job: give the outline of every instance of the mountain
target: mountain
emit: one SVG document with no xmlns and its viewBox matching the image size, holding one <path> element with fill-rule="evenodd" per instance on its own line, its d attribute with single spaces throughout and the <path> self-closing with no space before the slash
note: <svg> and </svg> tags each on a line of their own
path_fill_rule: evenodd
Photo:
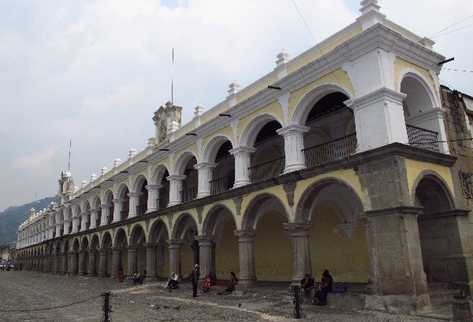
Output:
<svg viewBox="0 0 473 322">
<path fill-rule="evenodd" d="M 22 205 L 18 206 L 10 207 L 1 212 L 0 213 L 0 244 L 16 241 L 17 237 L 17 231 L 20 224 L 27 218 L 29 210 L 33 208 L 40 210 L 46 207 L 48 207 L 51 202 L 57 202 L 57 197 L 47 197 L 42 199 Z"/>
</svg>

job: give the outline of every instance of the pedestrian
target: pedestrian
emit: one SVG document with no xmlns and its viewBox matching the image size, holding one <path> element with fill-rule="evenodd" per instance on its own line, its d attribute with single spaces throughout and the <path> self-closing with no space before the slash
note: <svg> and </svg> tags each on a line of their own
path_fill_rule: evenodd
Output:
<svg viewBox="0 0 473 322">
<path fill-rule="evenodd" d="M 200 272 L 199 264 L 195 264 L 192 273 L 192 283 L 193 293 L 193 297 L 197 297 L 197 291 L 199 278 Z"/>
<path fill-rule="evenodd" d="M 319 305 L 323 305 L 321 306 L 327 305 L 327 296 L 329 292 L 332 292 L 333 288 L 333 278 L 328 270 L 326 269 L 322 274 L 320 286 L 314 297 L 314 304 Z"/>
<path fill-rule="evenodd" d="M 212 280 L 211 275 L 212 274 L 208 273 L 205 278 L 202 284 L 202 289 L 203 293 L 205 293 L 209 292 L 212 285 Z"/>
</svg>

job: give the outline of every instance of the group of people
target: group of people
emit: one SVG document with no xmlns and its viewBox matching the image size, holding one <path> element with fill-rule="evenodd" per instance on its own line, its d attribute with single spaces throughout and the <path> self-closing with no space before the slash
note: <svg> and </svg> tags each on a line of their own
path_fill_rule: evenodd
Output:
<svg viewBox="0 0 473 322">
<path fill-rule="evenodd" d="M 328 270 L 324 270 L 322 274 L 320 284 L 319 282 L 316 286 L 315 279 L 308 274 L 301 280 L 301 287 L 303 290 L 306 298 L 312 298 L 312 303 L 316 305 L 327 305 L 327 294 L 333 291 L 333 278 Z"/>
<path fill-rule="evenodd" d="M 198 287 L 200 275 L 200 266 L 195 263 L 191 276 L 193 293 L 193 297 L 197 297 Z M 238 280 L 235 273 L 231 271 L 230 275 L 230 279 L 226 288 L 222 292 L 216 293 L 219 295 L 226 295 L 230 294 L 235 290 Z M 209 272 L 202 281 L 201 286 L 201 291 L 204 293 L 208 293 L 215 284 L 215 280 Z M 174 272 L 172 272 L 166 284 L 166 288 L 170 291 L 179 288 L 179 276 Z"/>
</svg>

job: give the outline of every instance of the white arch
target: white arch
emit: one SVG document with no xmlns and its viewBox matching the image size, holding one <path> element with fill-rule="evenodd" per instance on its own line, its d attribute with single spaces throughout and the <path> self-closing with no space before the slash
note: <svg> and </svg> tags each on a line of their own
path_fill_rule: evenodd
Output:
<svg viewBox="0 0 473 322">
<path fill-rule="evenodd" d="M 339 92 L 344 94 L 351 100 L 352 96 L 348 90 L 341 86 L 337 84 L 333 83 L 328 83 L 315 88 L 307 93 L 297 102 L 295 110 L 294 110 L 291 122 L 292 124 L 305 125 L 308 116 L 313 106 L 321 99 L 327 95 Z"/>
<path fill-rule="evenodd" d="M 240 146 L 247 146 L 252 147 L 260 130 L 268 123 L 272 121 L 277 121 L 282 127 L 284 123 L 275 115 L 271 113 L 265 113 L 258 116 L 251 121 L 242 132 L 240 142 Z"/>
<path fill-rule="evenodd" d="M 174 166 L 173 174 L 178 175 L 182 175 L 188 162 L 194 157 L 196 158 L 197 163 L 199 163 L 199 159 L 198 158 L 193 151 L 189 150 L 184 150 L 179 156 Z"/>
<path fill-rule="evenodd" d="M 145 174 L 140 174 L 135 177 L 135 179 L 134 177 L 131 185 L 133 189 L 133 192 L 138 192 L 139 186 L 145 181 L 146 181 L 148 185 L 150 181 Z"/>
<path fill-rule="evenodd" d="M 414 69 L 410 68 L 406 68 L 401 71 L 398 84 L 396 84 L 398 92 L 401 92 L 402 83 L 405 79 L 409 77 L 414 79 L 418 81 L 422 86 L 429 97 L 431 102 L 431 105 L 434 109 L 441 106 L 439 94 L 439 91 L 436 91 L 432 85 L 431 87 L 430 81 L 420 73 Z"/>
<path fill-rule="evenodd" d="M 215 162 L 215 159 L 219 149 L 220 149 L 221 145 L 228 141 L 231 143 L 233 149 L 235 147 L 234 143 L 231 138 L 230 139 L 227 135 L 221 134 L 217 134 L 211 139 L 209 141 L 205 147 L 204 149 L 203 160 L 201 161 L 211 163 Z"/>
<path fill-rule="evenodd" d="M 168 168 L 165 164 L 161 163 L 157 165 L 151 170 L 150 180 L 147 182 L 150 184 L 156 184 L 160 183 L 164 176 L 166 171 L 169 173 L 170 173 L 169 169 Z"/>
</svg>

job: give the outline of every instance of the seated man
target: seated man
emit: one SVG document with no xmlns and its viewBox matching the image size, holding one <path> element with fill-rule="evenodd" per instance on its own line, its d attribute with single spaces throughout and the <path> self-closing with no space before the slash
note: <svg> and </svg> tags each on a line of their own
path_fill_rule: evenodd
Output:
<svg viewBox="0 0 473 322">
<path fill-rule="evenodd" d="M 171 273 L 169 280 L 168 280 L 166 288 L 170 289 L 168 290 L 171 291 L 172 289 L 176 289 L 180 286 L 178 286 L 179 282 L 178 281 L 178 276 L 175 272 Z"/>
<path fill-rule="evenodd" d="M 304 278 L 301 281 L 301 288 L 303 289 L 305 297 L 310 298 L 312 294 L 312 291 L 315 287 L 315 282 L 314 278 L 309 275 L 311 274 L 306 274 Z"/>
<path fill-rule="evenodd" d="M 235 289 L 238 282 L 238 280 L 235 273 L 233 272 L 231 272 L 231 278 L 226 289 L 222 292 L 219 292 L 218 295 L 227 295 L 232 293 Z"/>
</svg>

